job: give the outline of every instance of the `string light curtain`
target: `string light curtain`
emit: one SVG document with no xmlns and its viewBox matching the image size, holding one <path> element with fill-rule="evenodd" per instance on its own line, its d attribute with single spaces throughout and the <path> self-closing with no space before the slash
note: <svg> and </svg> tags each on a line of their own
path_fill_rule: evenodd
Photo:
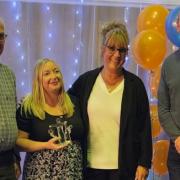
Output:
<svg viewBox="0 0 180 180">
<path fill-rule="evenodd" d="M 123 22 L 127 25 L 130 37 L 134 37 L 136 33 L 136 19 L 140 9 L 138 8 L 133 8 L 93 6 L 87 6 L 79 4 L 75 5 L 47 3 L 30 3 L 15 1 L 0 1 L 0 16 L 4 19 L 8 36 L 5 47 L 5 50 L 1 58 L 4 63 L 9 65 L 15 72 L 17 80 L 17 88 L 18 100 L 32 90 L 31 89 L 32 73 L 35 62 L 40 58 L 47 57 L 56 60 L 61 67 L 64 77 L 66 90 L 68 89 L 77 77 L 82 73 L 101 65 L 101 47 L 100 30 L 103 23 L 114 20 Z M 131 59 L 131 53 L 129 53 L 126 64 L 126 68 L 135 73 L 137 73 L 137 66 Z"/>
</svg>

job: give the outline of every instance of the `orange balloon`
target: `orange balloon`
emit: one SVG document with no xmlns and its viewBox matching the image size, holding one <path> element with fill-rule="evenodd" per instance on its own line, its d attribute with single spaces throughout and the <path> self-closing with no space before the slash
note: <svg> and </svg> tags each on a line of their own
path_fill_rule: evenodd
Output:
<svg viewBox="0 0 180 180">
<path fill-rule="evenodd" d="M 162 62 L 165 56 L 166 52 L 166 38 L 164 37 L 159 33 L 153 30 L 147 30 L 139 33 L 135 38 L 132 43 L 132 52 L 135 58 L 135 62 L 145 69 L 151 70 L 157 68 Z"/>
<path fill-rule="evenodd" d="M 140 32 L 144 30 L 152 29 L 157 31 L 162 34 L 162 35 L 166 37 L 166 33 L 165 26 L 166 18 L 169 12 L 164 6 L 160 5 L 152 5 L 144 8 L 140 13 L 137 20 L 137 28 L 138 32 Z"/>
<path fill-rule="evenodd" d="M 159 136 L 161 131 L 161 128 L 158 116 L 158 108 L 156 104 L 150 104 L 150 110 L 151 122 L 152 136 L 154 138 Z"/>
<path fill-rule="evenodd" d="M 159 85 L 161 72 L 161 66 L 159 66 L 159 67 L 154 70 L 153 69 L 150 73 L 149 82 L 150 91 L 152 99 L 153 98 L 157 98 L 157 93 Z"/>
<path fill-rule="evenodd" d="M 167 140 L 160 140 L 156 142 L 153 146 L 153 157 L 152 162 L 153 170 L 156 174 L 160 175 L 164 175 L 167 174 L 168 171 L 167 166 L 167 160 L 169 145 L 169 141 Z"/>
</svg>

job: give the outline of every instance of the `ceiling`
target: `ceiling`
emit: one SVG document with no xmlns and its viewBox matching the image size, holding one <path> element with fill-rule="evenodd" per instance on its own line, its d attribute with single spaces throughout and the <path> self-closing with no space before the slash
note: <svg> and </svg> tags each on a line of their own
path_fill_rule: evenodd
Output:
<svg viewBox="0 0 180 180">
<path fill-rule="evenodd" d="M 17 3 L 17 1 L 26 2 L 31 2 L 46 3 L 50 3 L 67 4 L 75 4 L 88 5 L 105 6 L 116 6 L 133 7 L 142 7 L 153 4 L 160 4 L 165 6 L 168 8 L 174 8 L 178 6 L 180 6 L 180 0 L 16 0 Z M 11 0 L 3 0 L 6 1 L 13 1 Z"/>
</svg>

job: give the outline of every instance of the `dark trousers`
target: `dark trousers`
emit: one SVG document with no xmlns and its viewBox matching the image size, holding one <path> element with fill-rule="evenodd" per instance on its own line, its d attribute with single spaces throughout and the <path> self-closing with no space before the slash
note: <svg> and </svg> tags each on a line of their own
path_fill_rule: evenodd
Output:
<svg viewBox="0 0 180 180">
<path fill-rule="evenodd" d="M 16 180 L 15 173 L 14 164 L 7 166 L 0 166 L 0 180 Z"/>
<path fill-rule="evenodd" d="M 180 155 L 176 150 L 173 142 L 170 142 L 170 144 L 168 156 L 168 160 L 167 164 L 169 173 L 169 179 L 172 180 L 180 180 Z"/>
<path fill-rule="evenodd" d="M 111 170 L 97 169 L 87 168 L 86 174 L 85 176 L 85 180 L 134 180 L 134 177 L 131 177 L 131 176 L 127 174 L 122 173 L 121 174 L 119 170 Z"/>
</svg>

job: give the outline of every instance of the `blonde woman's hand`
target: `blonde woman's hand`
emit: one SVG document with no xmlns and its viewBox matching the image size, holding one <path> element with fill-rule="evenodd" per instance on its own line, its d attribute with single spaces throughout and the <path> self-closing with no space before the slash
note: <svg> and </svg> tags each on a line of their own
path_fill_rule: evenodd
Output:
<svg viewBox="0 0 180 180">
<path fill-rule="evenodd" d="M 138 166 L 136 172 L 135 176 L 135 180 L 146 180 L 146 179 L 148 175 L 148 169 L 142 166 Z"/>
<path fill-rule="evenodd" d="M 60 139 L 59 137 L 53 137 L 53 138 L 46 142 L 45 145 L 45 149 L 57 150 L 65 147 L 67 145 L 61 145 L 57 143 Z"/>
</svg>

